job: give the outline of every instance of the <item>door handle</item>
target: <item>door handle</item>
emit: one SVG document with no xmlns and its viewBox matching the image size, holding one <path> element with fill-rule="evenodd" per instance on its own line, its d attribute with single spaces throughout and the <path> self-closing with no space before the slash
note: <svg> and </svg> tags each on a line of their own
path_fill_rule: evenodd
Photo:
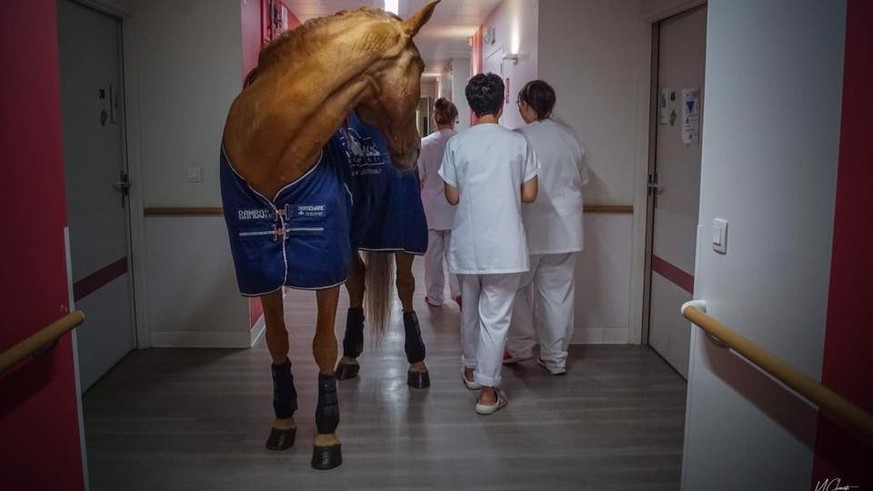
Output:
<svg viewBox="0 0 873 491">
<path fill-rule="evenodd" d="M 129 189 L 131 185 L 130 181 L 129 181 L 127 172 L 121 170 L 120 175 L 120 180 L 114 183 L 113 187 L 120 191 L 121 197 L 121 205 L 123 209 L 125 206 L 125 197 L 129 195 Z"/>
</svg>

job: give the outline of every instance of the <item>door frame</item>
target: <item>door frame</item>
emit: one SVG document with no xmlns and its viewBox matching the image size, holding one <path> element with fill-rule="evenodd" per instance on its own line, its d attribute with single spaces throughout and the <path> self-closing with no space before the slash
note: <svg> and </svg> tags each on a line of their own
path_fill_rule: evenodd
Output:
<svg viewBox="0 0 873 491">
<path fill-rule="evenodd" d="M 648 152 L 647 165 L 638 178 L 638 182 L 642 182 L 641 191 L 638 186 L 638 197 L 645 202 L 644 225 L 644 234 L 642 278 L 643 286 L 639 313 L 641 320 L 640 344 L 648 345 L 650 331 L 651 263 L 654 229 L 654 193 L 650 193 L 648 185 L 655 172 L 657 151 L 658 107 L 659 90 L 658 86 L 660 35 L 660 23 L 670 18 L 683 14 L 707 4 L 707 0 L 664 0 L 659 7 L 643 16 L 643 20 L 651 24 L 651 65 L 649 85 L 648 138 Z"/>
<path fill-rule="evenodd" d="M 140 109 L 137 98 L 131 95 L 138 93 L 137 77 L 130 74 L 140 73 L 136 51 L 130 47 L 135 46 L 135 39 L 126 25 L 135 14 L 122 0 L 69 0 L 75 3 L 117 19 L 119 27 L 119 62 L 121 81 L 120 86 L 123 109 L 120 120 L 122 135 L 122 158 L 128 173 L 128 179 L 131 184 L 128 190 L 126 219 L 128 239 L 127 244 L 129 283 L 131 294 L 131 321 L 133 325 L 133 349 L 143 349 L 151 346 L 147 308 L 147 285 L 146 278 L 144 212 L 142 183 L 143 177 L 140 151 L 140 129 L 139 119 Z"/>
<path fill-rule="evenodd" d="M 654 226 L 654 194 L 648 185 L 652 180 L 655 173 L 657 150 L 658 85 L 660 38 L 660 21 L 652 23 L 651 36 L 650 102 L 649 111 L 648 155 L 645 176 L 646 185 L 645 190 L 645 221 L 644 266 L 642 310 L 641 344 L 648 346 L 650 326 L 651 280 L 651 258 L 653 246 Z"/>
</svg>

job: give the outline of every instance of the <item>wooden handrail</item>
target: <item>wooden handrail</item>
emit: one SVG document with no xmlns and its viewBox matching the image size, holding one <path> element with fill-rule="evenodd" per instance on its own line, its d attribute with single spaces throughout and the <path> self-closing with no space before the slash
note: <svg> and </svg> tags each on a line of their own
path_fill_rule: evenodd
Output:
<svg viewBox="0 0 873 491">
<path fill-rule="evenodd" d="M 685 304 L 682 308 L 682 314 L 686 318 L 722 343 L 742 356 L 814 404 L 848 429 L 860 434 L 873 442 L 873 415 L 867 412 L 802 372 L 693 305 Z"/>
<path fill-rule="evenodd" d="M 216 216 L 223 215 L 223 207 L 146 207 L 144 210 L 144 216 Z M 588 213 L 615 214 L 632 214 L 634 210 L 632 205 L 608 205 L 588 204 L 583 206 L 583 212 Z"/>
<path fill-rule="evenodd" d="M 634 209 L 632 205 L 607 205 L 587 204 L 583 206 L 583 212 L 588 213 L 624 214 L 633 214 Z"/>
<path fill-rule="evenodd" d="M 75 328 L 84 322 L 84 314 L 80 311 L 74 311 L 42 329 L 0 354 L 0 374 L 55 342 L 59 338 L 67 332 Z"/>
<path fill-rule="evenodd" d="M 144 216 L 218 216 L 223 215 L 223 207 L 146 207 L 144 210 Z"/>
</svg>

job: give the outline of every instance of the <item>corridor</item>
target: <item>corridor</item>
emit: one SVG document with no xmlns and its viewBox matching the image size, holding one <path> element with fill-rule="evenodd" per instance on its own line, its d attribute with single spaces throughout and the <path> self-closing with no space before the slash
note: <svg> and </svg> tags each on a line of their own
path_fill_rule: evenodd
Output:
<svg viewBox="0 0 873 491">
<path fill-rule="evenodd" d="M 268 354 L 262 337 L 252 350 L 208 349 L 154 349 L 134 351 L 83 396 L 91 490 L 241 490 L 248 491 L 328 489 L 431 490 L 468 489 L 531 490 L 679 490 L 686 392 L 686 382 L 647 346 L 572 345 L 568 375 L 552 377 L 532 361 L 504 370 L 504 386 L 510 406 L 491 417 L 477 416 L 473 410 L 476 392 L 466 390 L 460 380 L 458 307 L 451 302 L 436 310 L 424 304 L 422 260 L 418 257 L 413 268 L 419 283 L 414 301 L 427 345 L 432 387 L 421 391 L 408 388 L 399 302 L 395 302 L 392 329 L 376 349 L 370 339 L 361 358 L 361 376 L 339 384 L 344 465 L 326 473 L 310 469 L 316 393 L 316 370 L 310 347 L 316 311 L 313 292 L 290 290 L 285 300 L 286 318 L 291 330 L 291 356 L 299 400 L 297 442 L 289 451 L 274 453 L 263 448 L 272 416 Z M 347 303 L 344 292 L 339 309 L 337 336 L 341 341 Z"/>
</svg>

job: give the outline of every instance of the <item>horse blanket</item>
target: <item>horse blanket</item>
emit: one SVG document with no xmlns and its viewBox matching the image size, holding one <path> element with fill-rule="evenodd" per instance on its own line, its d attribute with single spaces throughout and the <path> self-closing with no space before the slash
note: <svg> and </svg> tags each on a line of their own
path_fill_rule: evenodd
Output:
<svg viewBox="0 0 873 491">
<path fill-rule="evenodd" d="M 335 286 L 345 281 L 352 248 L 375 251 L 402 251 L 421 254 L 427 249 L 427 227 L 420 197 L 417 171 L 403 172 L 396 170 L 391 163 L 384 140 L 379 132 L 352 114 L 346 126 L 335 133 L 324 147 L 318 163 L 302 177 L 284 187 L 271 199 L 253 190 L 235 170 L 223 150 L 220 156 L 220 173 L 222 200 L 239 289 L 245 296 L 257 296 L 273 292 L 284 286 L 301 289 L 320 289 Z"/>
</svg>

